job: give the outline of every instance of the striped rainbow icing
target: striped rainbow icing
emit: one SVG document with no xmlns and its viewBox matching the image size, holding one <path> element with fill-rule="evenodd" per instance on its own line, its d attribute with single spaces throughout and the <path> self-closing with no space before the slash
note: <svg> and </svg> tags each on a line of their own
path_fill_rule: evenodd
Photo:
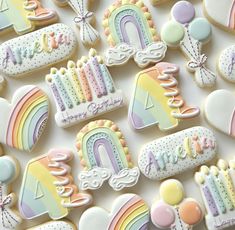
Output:
<svg viewBox="0 0 235 230">
<path fill-rule="evenodd" d="M 168 130 L 178 126 L 180 120 L 197 116 L 200 112 L 199 108 L 195 107 L 188 107 L 181 96 L 178 87 L 178 83 L 175 77 L 179 72 L 179 68 L 176 65 L 169 63 L 162 62 L 157 64 L 153 67 L 145 70 L 137 74 L 135 87 L 134 94 L 131 101 L 129 109 L 129 118 L 132 124 L 135 129 L 142 129 L 147 127 L 152 126 L 157 124 L 161 130 Z"/>
<path fill-rule="evenodd" d="M 29 85 L 30 86 L 25 86 L 16 91 L 12 100 L 12 102 L 10 105 L 5 99 L 1 98 L 0 101 L 1 112 L 0 119 L 0 127 L 2 131 L 0 135 L 0 142 L 4 143 L 7 145 L 20 150 L 31 151 L 37 142 L 45 128 L 47 122 L 48 116 L 48 101 L 47 97 L 44 92 L 35 86 Z"/>
<path fill-rule="evenodd" d="M 47 214 L 54 220 L 63 218 L 68 215 L 70 209 L 85 205 L 91 202 L 91 195 L 79 193 L 77 186 L 73 183 L 73 179 L 70 173 L 71 169 L 66 163 L 73 158 L 73 154 L 69 150 L 57 149 L 53 149 L 47 154 L 35 159 L 29 161 L 24 174 L 19 200 L 19 208 L 22 215 L 27 219 L 32 219 Z"/>
<path fill-rule="evenodd" d="M 98 120 L 94 122 L 91 122 L 87 125 L 78 133 L 77 138 L 77 143 L 78 153 L 84 170 L 79 174 L 80 186 L 83 190 L 88 189 L 97 189 L 101 187 L 104 181 L 108 180 L 111 187 L 115 190 L 120 190 L 124 188 L 133 186 L 137 183 L 139 176 L 139 170 L 137 167 L 133 167 L 130 154 L 124 138 L 121 132 L 118 128 L 112 121 L 106 120 Z"/>
<path fill-rule="evenodd" d="M 112 210 L 109 214 L 104 210 L 102 208 L 96 207 L 91 208 L 84 212 L 80 219 L 79 228 L 81 230 L 88 230 L 92 229 L 101 230 L 144 230 L 148 229 L 149 219 L 149 209 L 147 205 L 142 198 L 137 195 L 133 194 L 125 194 L 118 197 L 113 204 Z M 88 221 L 91 219 L 95 221 Z"/>
</svg>

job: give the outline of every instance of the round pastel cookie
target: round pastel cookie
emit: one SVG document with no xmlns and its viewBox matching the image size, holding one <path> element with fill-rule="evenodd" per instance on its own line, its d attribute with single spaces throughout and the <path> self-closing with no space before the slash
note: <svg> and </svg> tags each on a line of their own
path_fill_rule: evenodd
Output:
<svg viewBox="0 0 235 230">
<path fill-rule="evenodd" d="M 77 227 L 71 222 L 66 220 L 62 220 L 60 221 L 52 221 L 33 227 L 26 230 L 77 230 Z"/>
<path fill-rule="evenodd" d="M 231 45 L 222 51 L 219 57 L 218 62 L 218 69 L 222 77 L 227 80 L 231 82 L 235 82 L 235 45 Z"/>
</svg>

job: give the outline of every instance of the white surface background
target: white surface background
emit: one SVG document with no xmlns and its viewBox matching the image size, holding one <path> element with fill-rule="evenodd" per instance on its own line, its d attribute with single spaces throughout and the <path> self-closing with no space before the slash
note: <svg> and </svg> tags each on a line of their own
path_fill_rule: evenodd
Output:
<svg viewBox="0 0 235 230">
<path fill-rule="evenodd" d="M 51 102 L 50 117 L 47 128 L 35 149 L 32 153 L 19 152 L 4 146 L 5 154 L 11 155 L 17 157 L 21 165 L 21 175 L 14 184 L 13 190 L 18 194 L 24 169 L 27 163 L 31 158 L 36 157 L 47 152 L 50 148 L 57 147 L 69 148 L 74 151 L 75 157 L 72 163 L 72 172 L 75 178 L 76 184 L 78 184 L 77 177 L 78 173 L 81 169 L 75 147 L 75 138 L 78 131 L 84 126 L 86 122 L 68 129 L 64 130 L 57 127 L 54 121 L 54 116 L 56 109 L 52 100 Z M 136 165 L 139 151 L 142 145 L 148 142 L 167 134 L 159 131 L 158 127 L 153 127 L 139 132 L 135 132 L 128 123 L 127 117 L 128 105 L 127 106 L 114 112 L 98 117 L 101 118 L 110 119 L 117 123 L 124 134 Z M 121 192 L 115 192 L 106 184 L 99 190 L 92 193 L 94 197 L 94 204 L 110 210 L 112 202 L 119 195 L 126 192 L 132 192 L 141 195 L 150 206 L 158 197 L 159 187 L 159 183 L 145 178 L 142 175 L 138 184 L 139 185 Z M 180 87 L 183 95 L 188 104 L 196 105 L 203 107 L 203 102 L 205 98 L 213 89 L 206 90 L 198 88 L 193 80 L 193 75 L 188 72 L 185 68 L 186 59 L 180 51 L 172 50 L 168 50 L 167 57 L 163 60 L 179 64 L 181 68 L 181 72 L 178 78 Z M 216 64 L 219 53 L 228 46 L 233 44 L 234 40 L 234 36 L 213 26 L 213 36 L 211 42 L 203 46 L 203 50 L 208 57 L 208 66 L 214 71 L 216 71 Z M 129 103 L 132 92 L 135 75 L 140 69 L 131 61 L 127 65 L 120 67 L 110 68 L 114 80 L 117 87 L 123 90 L 123 91 Z M 6 88 L 0 95 L 10 100 L 12 95 L 17 88 L 26 84 L 35 84 L 42 88 L 51 98 L 51 94 L 44 81 L 45 76 L 49 71 L 49 67 L 43 70 L 35 72 L 25 78 L 17 79 L 6 78 L 8 83 Z M 101 54 L 108 46 L 106 39 L 103 33 L 102 23 L 103 14 L 106 8 L 113 3 L 113 0 L 94 0 L 89 10 L 96 12 L 96 27 L 100 33 L 102 40 L 96 47 Z M 169 18 L 169 14 L 173 0 L 158 7 L 152 7 L 149 0 L 143 0 L 151 10 L 158 32 Z M 234 139 L 214 130 L 218 140 L 219 145 L 218 158 L 223 158 L 227 160 L 234 158 Z M 70 7 L 59 8 L 50 0 L 42 0 L 43 4 L 56 10 L 60 17 L 60 21 L 72 27 L 76 32 L 79 40 L 79 31 L 73 23 L 73 18 L 75 14 Z M 176 177 L 183 183 L 187 197 L 192 197 L 201 201 L 200 191 L 193 178 L 195 170 Z M 193 120 L 182 122 L 179 127 L 172 132 L 197 125 L 210 126 L 206 123 L 203 114 L 200 117 Z M 234 91 L 234 85 L 225 81 L 218 75 L 217 89 L 225 88 Z M 74 209 L 68 217 L 78 225 L 80 215 L 85 209 Z M 39 224 L 47 220 L 47 217 L 24 223 L 20 229 Z M 79 41 L 79 49 L 76 56 L 72 59 L 75 60 L 83 55 L 87 55 L 88 51 Z M 199 0 L 195 0 L 191 2 L 196 5 L 197 12 L 197 16 L 202 15 L 202 2 Z M 12 33 L 0 37 L 0 43 L 17 35 Z M 207 229 L 203 223 L 194 228 L 200 230 Z M 62 67 L 66 65 L 66 61 L 55 66 Z M 156 229 L 151 225 L 150 229 Z"/>
</svg>

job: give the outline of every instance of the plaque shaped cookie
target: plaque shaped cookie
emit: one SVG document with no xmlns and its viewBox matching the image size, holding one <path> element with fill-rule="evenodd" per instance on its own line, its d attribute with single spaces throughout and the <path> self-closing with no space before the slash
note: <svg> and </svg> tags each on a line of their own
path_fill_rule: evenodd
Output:
<svg viewBox="0 0 235 230">
<path fill-rule="evenodd" d="M 110 73 L 103 61 L 102 57 L 98 56 L 95 50 L 91 49 L 89 53 L 89 57 L 83 57 L 77 62 L 77 66 L 73 61 L 68 62 L 67 68 L 62 68 L 59 70 L 55 68 L 52 68 L 50 74 L 46 76 L 46 81 L 52 92 L 56 104 L 57 110 L 55 117 L 56 122 L 59 127 L 68 127 L 101 114 L 108 112 L 121 107 L 124 105 L 124 98 L 121 90 L 117 90 L 115 87 Z"/>
<path fill-rule="evenodd" d="M 29 229 L 26 230 L 77 230 L 76 226 L 72 223 L 66 220 L 59 220 L 61 221 L 57 220 L 59 221 L 50 221 L 40 225 L 33 227 Z"/>
<path fill-rule="evenodd" d="M 81 130 L 78 134 L 77 137 L 76 145 L 78 149 L 78 153 L 81 161 L 81 165 L 84 167 L 84 171 L 79 173 L 80 187 L 82 190 L 90 189 L 94 190 L 99 189 L 106 180 L 112 188 L 117 191 L 121 190 L 126 187 L 131 187 L 135 185 L 138 181 L 139 175 L 139 171 L 138 167 L 134 167 L 131 158 L 127 145 L 122 133 L 119 129 L 116 124 L 111 121 L 107 120 L 96 120 L 98 121 L 91 122 L 83 128 Z"/>
<path fill-rule="evenodd" d="M 130 122 L 134 128 L 138 130 L 146 128 L 151 126 L 158 125 L 159 129 L 163 131 L 169 130 L 174 128 L 178 126 L 180 121 L 198 116 L 201 110 L 197 107 L 193 107 L 187 106 L 185 102 L 180 94 L 178 87 L 178 83 L 175 77 L 179 74 L 179 68 L 177 65 L 170 63 L 162 62 L 157 64 L 153 67 L 146 69 L 137 74 L 136 79 L 135 87 L 134 91 L 129 108 L 129 118 Z"/>
<path fill-rule="evenodd" d="M 150 13 L 148 9 L 141 0 L 117 0 L 105 13 L 103 23 L 108 42 L 111 47 L 107 51 L 105 55 L 106 62 L 109 66 L 125 64 L 130 58 L 134 58 L 135 62 L 141 67 L 145 67 L 151 63 L 155 63 L 160 61 L 164 58 L 167 48 L 165 44 L 159 38 L 156 30 Z"/>
</svg>

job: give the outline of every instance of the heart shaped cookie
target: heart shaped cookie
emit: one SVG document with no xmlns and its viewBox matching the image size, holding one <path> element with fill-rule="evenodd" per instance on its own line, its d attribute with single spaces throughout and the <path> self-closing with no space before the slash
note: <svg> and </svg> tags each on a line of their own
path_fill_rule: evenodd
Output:
<svg viewBox="0 0 235 230">
<path fill-rule="evenodd" d="M 82 214 L 79 225 L 79 230 L 89 230 L 93 229 L 100 230 L 112 230 L 116 229 L 121 230 L 139 230 L 148 229 L 149 219 L 149 208 L 142 198 L 137 195 L 133 194 L 125 194 L 118 197 L 113 204 L 112 211 L 109 213 L 103 209 L 99 207 L 94 207 L 89 209 Z"/>
<path fill-rule="evenodd" d="M 235 94 L 227 90 L 217 90 L 213 92 L 207 97 L 205 104 L 205 115 L 208 122 L 214 127 L 228 135 L 235 137 Z"/>
<path fill-rule="evenodd" d="M 27 151 L 31 151 L 37 142 L 41 135 L 46 125 L 48 117 L 48 100 L 46 94 L 42 90 L 37 87 L 32 85 L 28 85 L 21 88 L 16 91 L 10 104 L 6 99 L 0 98 L 0 131 L 0 142 L 14 148 L 21 150 Z"/>
</svg>

